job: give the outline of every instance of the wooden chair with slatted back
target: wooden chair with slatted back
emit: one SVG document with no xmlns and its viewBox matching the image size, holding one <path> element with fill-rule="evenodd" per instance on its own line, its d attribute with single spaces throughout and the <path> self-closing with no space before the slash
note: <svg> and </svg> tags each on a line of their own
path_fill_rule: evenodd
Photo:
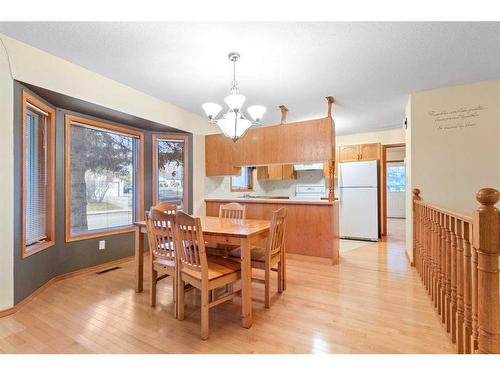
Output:
<svg viewBox="0 0 500 375">
<path fill-rule="evenodd" d="M 177 269 L 175 253 L 175 228 L 174 226 L 177 208 L 175 205 L 164 205 L 161 210 L 152 207 L 150 211 L 146 213 L 146 220 L 147 234 L 150 253 L 151 286 L 150 295 L 150 301 L 153 308 L 156 304 L 157 288 L 157 282 L 169 276 L 173 279 L 174 316 L 177 316 Z"/>
<path fill-rule="evenodd" d="M 240 204 L 236 202 L 230 202 L 232 203 L 224 204 L 219 206 L 219 218 L 238 219 L 246 219 L 246 206 Z M 207 243 L 205 245 L 207 254 L 210 256 L 214 255 L 219 256 L 224 256 L 228 255 L 229 251 L 234 250 L 238 248 L 238 246 L 223 244 L 219 244 Z"/>
<path fill-rule="evenodd" d="M 240 263 L 229 259 L 220 257 L 214 258 L 208 258 L 205 249 L 205 244 L 200 219 L 191 216 L 179 210 L 176 215 L 176 253 L 178 261 L 178 320 L 184 320 L 184 284 L 188 283 L 201 291 L 201 338 L 204 340 L 208 338 L 209 332 L 209 309 L 221 303 L 231 300 L 238 291 L 230 293 L 226 293 L 211 301 L 209 297 L 211 291 L 216 288 L 220 288 L 233 283 L 241 279 Z"/>
<path fill-rule="evenodd" d="M 285 237 L 287 210 L 283 207 L 278 210 L 273 212 L 272 220 L 266 244 L 264 248 L 256 247 L 252 247 L 251 252 L 251 262 L 252 268 L 262 269 L 265 273 L 264 284 L 265 282 L 265 307 L 269 309 L 270 303 L 270 270 L 278 272 L 278 277 L 277 284 L 279 293 L 283 292 L 285 281 L 285 263 L 284 259 L 285 255 Z M 240 260 L 240 249 L 229 252 L 229 258 L 235 260 Z"/>
<path fill-rule="evenodd" d="M 246 217 L 246 206 L 240 204 L 236 202 L 226 204 L 222 205 L 219 206 L 219 218 L 241 219 L 245 219 Z"/>
<path fill-rule="evenodd" d="M 169 212 L 173 210 L 173 209 L 177 210 L 177 206 L 176 205 L 171 203 L 161 202 L 151 207 L 151 209 L 156 209 L 160 211 L 167 212 Z"/>
</svg>

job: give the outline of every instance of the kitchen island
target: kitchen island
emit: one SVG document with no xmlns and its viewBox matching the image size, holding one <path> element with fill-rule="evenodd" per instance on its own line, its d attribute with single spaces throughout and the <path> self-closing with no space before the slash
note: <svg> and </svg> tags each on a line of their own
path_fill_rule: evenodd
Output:
<svg viewBox="0 0 500 375">
<path fill-rule="evenodd" d="M 286 252 L 332 259 L 332 264 L 337 264 L 339 260 L 339 201 L 330 202 L 326 200 L 273 199 L 257 198 L 206 198 L 206 215 L 211 216 L 218 216 L 219 206 L 231 202 L 237 202 L 246 206 L 246 218 L 251 219 L 271 219 L 272 213 L 282 207 L 287 208 L 286 245 Z"/>
</svg>

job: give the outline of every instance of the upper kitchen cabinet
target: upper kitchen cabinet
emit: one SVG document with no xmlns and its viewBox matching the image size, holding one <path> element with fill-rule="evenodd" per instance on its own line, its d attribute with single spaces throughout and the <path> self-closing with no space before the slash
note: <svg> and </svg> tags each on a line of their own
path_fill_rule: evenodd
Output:
<svg viewBox="0 0 500 375">
<path fill-rule="evenodd" d="M 361 143 L 359 152 L 360 152 L 360 160 L 366 161 L 371 160 L 379 160 L 381 156 L 381 144 L 379 143 L 372 143 L 370 144 L 362 144 Z"/>
<path fill-rule="evenodd" d="M 359 145 L 348 145 L 346 146 L 340 146 L 339 149 L 339 160 L 342 162 L 354 161 L 358 161 L 359 159 Z"/>
<path fill-rule="evenodd" d="M 257 167 L 257 178 L 261 180 L 286 180 L 297 179 L 295 170 L 294 172 L 293 164 L 289 164 L 281 165 L 280 164 L 276 165 L 262 166 Z"/>
<path fill-rule="evenodd" d="M 234 167 L 245 166 L 254 166 L 276 164 L 288 164 L 308 162 L 320 162 L 332 159 L 333 141 L 333 127 L 332 118 L 328 118 L 264 127 L 252 128 L 242 138 L 235 142 L 222 135 L 214 135 L 206 136 L 206 176 L 235 175 L 240 172 Z"/>
<path fill-rule="evenodd" d="M 234 151 L 235 143 L 230 139 L 221 135 L 207 135 L 205 138 L 205 158 L 206 176 L 241 175 L 241 168 L 237 167 L 234 160 L 235 150 Z"/>
<path fill-rule="evenodd" d="M 371 143 L 369 144 L 347 145 L 339 146 L 339 158 L 338 158 L 340 162 L 361 161 L 375 160 L 379 160 L 381 155 L 381 143 Z"/>
</svg>

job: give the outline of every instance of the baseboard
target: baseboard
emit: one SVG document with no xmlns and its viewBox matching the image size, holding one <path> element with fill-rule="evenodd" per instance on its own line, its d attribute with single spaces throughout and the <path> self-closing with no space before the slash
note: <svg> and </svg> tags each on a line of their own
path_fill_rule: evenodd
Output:
<svg viewBox="0 0 500 375">
<path fill-rule="evenodd" d="M 108 262 L 74 271 L 60 275 L 54 277 L 41 286 L 13 307 L 4 310 L 0 310 L 0 318 L 6 316 L 13 314 L 16 312 L 38 295 L 53 284 L 59 281 L 73 277 L 89 273 L 96 272 L 100 270 L 115 266 L 122 263 L 128 262 L 134 260 L 134 256 L 130 256 L 128 257 L 122 258 Z"/>
<path fill-rule="evenodd" d="M 404 252 L 408 261 L 413 268 L 415 266 L 414 262 L 411 261 L 407 252 L 405 248 L 404 251 Z"/>
</svg>

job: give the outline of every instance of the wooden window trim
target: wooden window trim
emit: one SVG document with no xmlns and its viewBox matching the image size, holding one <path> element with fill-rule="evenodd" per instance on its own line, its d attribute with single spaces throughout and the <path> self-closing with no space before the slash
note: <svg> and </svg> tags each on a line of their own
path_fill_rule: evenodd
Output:
<svg viewBox="0 0 500 375">
<path fill-rule="evenodd" d="M 55 109 L 23 90 L 22 93 L 22 167 L 21 182 L 22 196 L 21 209 L 22 215 L 21 235 L 22 239 L 21 248 L 21 255 L 23 259 L 48 248 L 55 245 L 55 150 Z M 26 242 L 26 191 L 25 189 L 27 181 L 26 158 L 26 147 L 27 125 L 26 119 L 28 103 L 40 109 L 48 114 L 48 139 L 47 179 L 47 229 L 48 241 L 39 244 L 29 246 L 29 251 L 27 251 Z"/>
<path fill-rule="evenodd" d="M 159 140 L 184 140 L 184 145 L 183 156 L 185 165 L 184 169 L 184 192 L 183 190 L 184 209 L 187 213 L 189 210 L 189 149 L 189 135 L 174 134 L 162 133 L 152 134 L 152 201 L 153 205 L 159 204 L 156 189 L 156 181 L 158 177 L 157 167 L 158 157 L 158 149 L 157 144 Z"/>
<path fill-rule="evenodd" d="M 133 232 L 135 231 L 135 224 L 125 226 L 93 231 L 88 233 L 74 236 L 71 235 L 71 173 L 70 169 L 71 165 L 71 157 L 70 153 L 71 147 L 71 143 L 70 130 L 73 123 L 91 128 L 102 129 L 124 135 L 132 136 L 139 139 L 138 161 L 139 175 L 139 195 L 138 220 L 144 220 L 144 133 L 142 132 L 103 122 L 78 116 L 70 115 L 65 115 L 65 242 L 71 242 L 119 234 Z"/>
<path fill-rule="evenodd" d="M 233 192 L 253 192 L 254 190 L 253 171 L 254 170 L 250 170 L 250 175 L 249 173 L 250 179 L 250 186 L 252 187 L 245 189 L 237 188 L 233 188 L 232 179 L 233 176 L 230 176 L 230 191 Z"/>
</svg>

